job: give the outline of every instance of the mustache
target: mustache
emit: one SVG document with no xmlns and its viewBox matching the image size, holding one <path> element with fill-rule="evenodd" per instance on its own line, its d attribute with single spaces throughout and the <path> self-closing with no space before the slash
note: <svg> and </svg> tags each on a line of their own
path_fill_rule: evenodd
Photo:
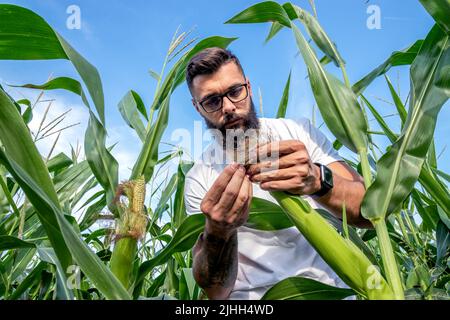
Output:
<svg viewBox="0 0 450 320">
<path fill-rule="evenodd" d="M 243 119 L 244 118 L 235 114 L 227 114 L 225 117 L 224 121 L 224 125 L 222 126 L 224 126 L 232 122 Z"/>
</svg>

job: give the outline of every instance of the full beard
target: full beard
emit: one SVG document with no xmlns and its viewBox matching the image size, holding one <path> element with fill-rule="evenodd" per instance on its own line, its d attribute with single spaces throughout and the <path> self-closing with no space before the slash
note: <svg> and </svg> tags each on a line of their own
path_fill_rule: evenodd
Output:
<svg viewBox="0 0 450 320">
<path fill-rule="evenodd" d="M 245 117 L 234 114 L 229 114 L 225 115 L 224 119 L 224 123 L 229 123 L 241 119 L 243 120 L 242 128 L 229 128 L 225 128 L 225 126 L 218 126 L 210 121 L 208 119 L 204 118 L 206 125 L 208 129 L 214 129 L 219 130 L 222 135 L 223 149 L 225 150 L 230 143 L 226 141 L 230 138 L 234 139 L 233 140 L 232 144 L 235 150 L 239 147 L 239 134 L 230 134 L 229 135 L 230 131 L 238 132 L 239 129 L 241 129 L 244 134 L 248 129 L 259 130 L 260 128 L 260 123 L 256 113 L 255 107 L 252 99 L 250 97 L 250 109 L 248 113 Z"/>
</svg>

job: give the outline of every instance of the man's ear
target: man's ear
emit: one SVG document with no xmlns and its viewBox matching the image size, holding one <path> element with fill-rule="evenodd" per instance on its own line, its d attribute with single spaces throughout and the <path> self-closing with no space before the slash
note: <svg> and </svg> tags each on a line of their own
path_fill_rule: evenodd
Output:
<svg viewBox="0 0 450 320">
<path fill-rule="evenodd" d="M 252 89 L 251 84 L 248 78 L 247 79 L 247 85 L 250 97 L 253 97 Z"/>
<path fill-rule="evenodd" d="M 199 112 L 200 114 L 200 111 L 198 107 L 196 102 L 195 101 L 193 97 L 191 100 L 191 101 L 198 113 Z"/>
</svg>

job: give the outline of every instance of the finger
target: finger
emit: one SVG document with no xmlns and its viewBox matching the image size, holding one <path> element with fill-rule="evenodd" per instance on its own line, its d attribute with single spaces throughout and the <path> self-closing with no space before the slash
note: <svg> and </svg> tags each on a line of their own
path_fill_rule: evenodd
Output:
<svg viewBox="0 0 450 320">
<path fill-rule="evenodd" d="M 265 172 L 272 170 L 282 169 L 291 167 L 296 165 L 303 164 L 307 163 L 309 160 L 309 156 L 305 153 L 303 156 L 300 152 L 287 155 L 283 156 L 276 160 L 272 161 L 263 161 L 257 164 L 253 164 L 247 169 L 247 173 L 251 176 L 264 171 Z"/>
<path fill-rule="evenodd" d="M 272 170 L 268 172 L 264 172 L 256 174 L 251 177 L 251 181 L 256 183 L 260 183 L 268 181 L 284 180 L 288 180 L 294 177 L 299 175 L 298 170 L 295 166 L 290 168 L 284 169 Z"/>
<path fill-rule="evenodd" d="M 249 177 L 245 177 L 242 184 L 237 197 L 236 198 L 234 203 L 230 209 L 227 214 L 227 221 L 229 222 L 233 222 L 230 220 L 236 220 L 243 213 L 245 213 L 243 209 L 247 206 L 251 196 L 249 192 L 249 185 L 251 185 L 251 183 L 248 178 Z"/>
<path fill-rule="evenodd" d="M 226 167 L 221 174 L 217 177 L 215 181 L 204 197 L 204 201 L 205 205 L 209 205 L 211 206 L 216 205 L 219 201 L 222 194 L 231 180 L 239 166 L 238 164 L 231 164 Z"/>
<path fill-rule="evenodd" d="M 236 171 L 223 192 L 218 194 L 221 196 L 219 201 L 217 207 L 226 212 L 231 209 L 232 206 L 235 201 L 245 177 L 245 169 L 241 166 Z"/>
<path fill-rule="evenodd" d="M 303 143 L 297 140 L 283 140 L 281 141 L 275 141 L 263 144 L 258 146 L 256 152 L 258 161 L 262 161 L 265 159 L 283 155 L 290 154 L 300 150 L 305 149 L 305 147 Z"/>
<path fill-rule="evenodd" d="M 264 182 L 260 184 L 260 188 L 266 191 L 285 191 L 290 190 L 297 189 L 301 186 L 298 181 L 298 180 L 293 178 L 293 179 L 286 180 L 270 181 Z"/>
</svg>

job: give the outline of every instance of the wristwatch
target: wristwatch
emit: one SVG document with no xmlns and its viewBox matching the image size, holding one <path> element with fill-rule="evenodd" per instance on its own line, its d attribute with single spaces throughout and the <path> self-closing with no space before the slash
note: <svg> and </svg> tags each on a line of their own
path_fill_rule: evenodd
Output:
<svg viewBox="0 0 450 320">
<path fill-rule="evenodd" d="M 321 189 L 313 194 L 311 195 L 314 197 L 321 197 L 328 193 L 333 187 L 333 175 L 331 170 L 326 166 L 319 163 L 313 163 L 319 167 L 320 171 Z"/>
</svg>

